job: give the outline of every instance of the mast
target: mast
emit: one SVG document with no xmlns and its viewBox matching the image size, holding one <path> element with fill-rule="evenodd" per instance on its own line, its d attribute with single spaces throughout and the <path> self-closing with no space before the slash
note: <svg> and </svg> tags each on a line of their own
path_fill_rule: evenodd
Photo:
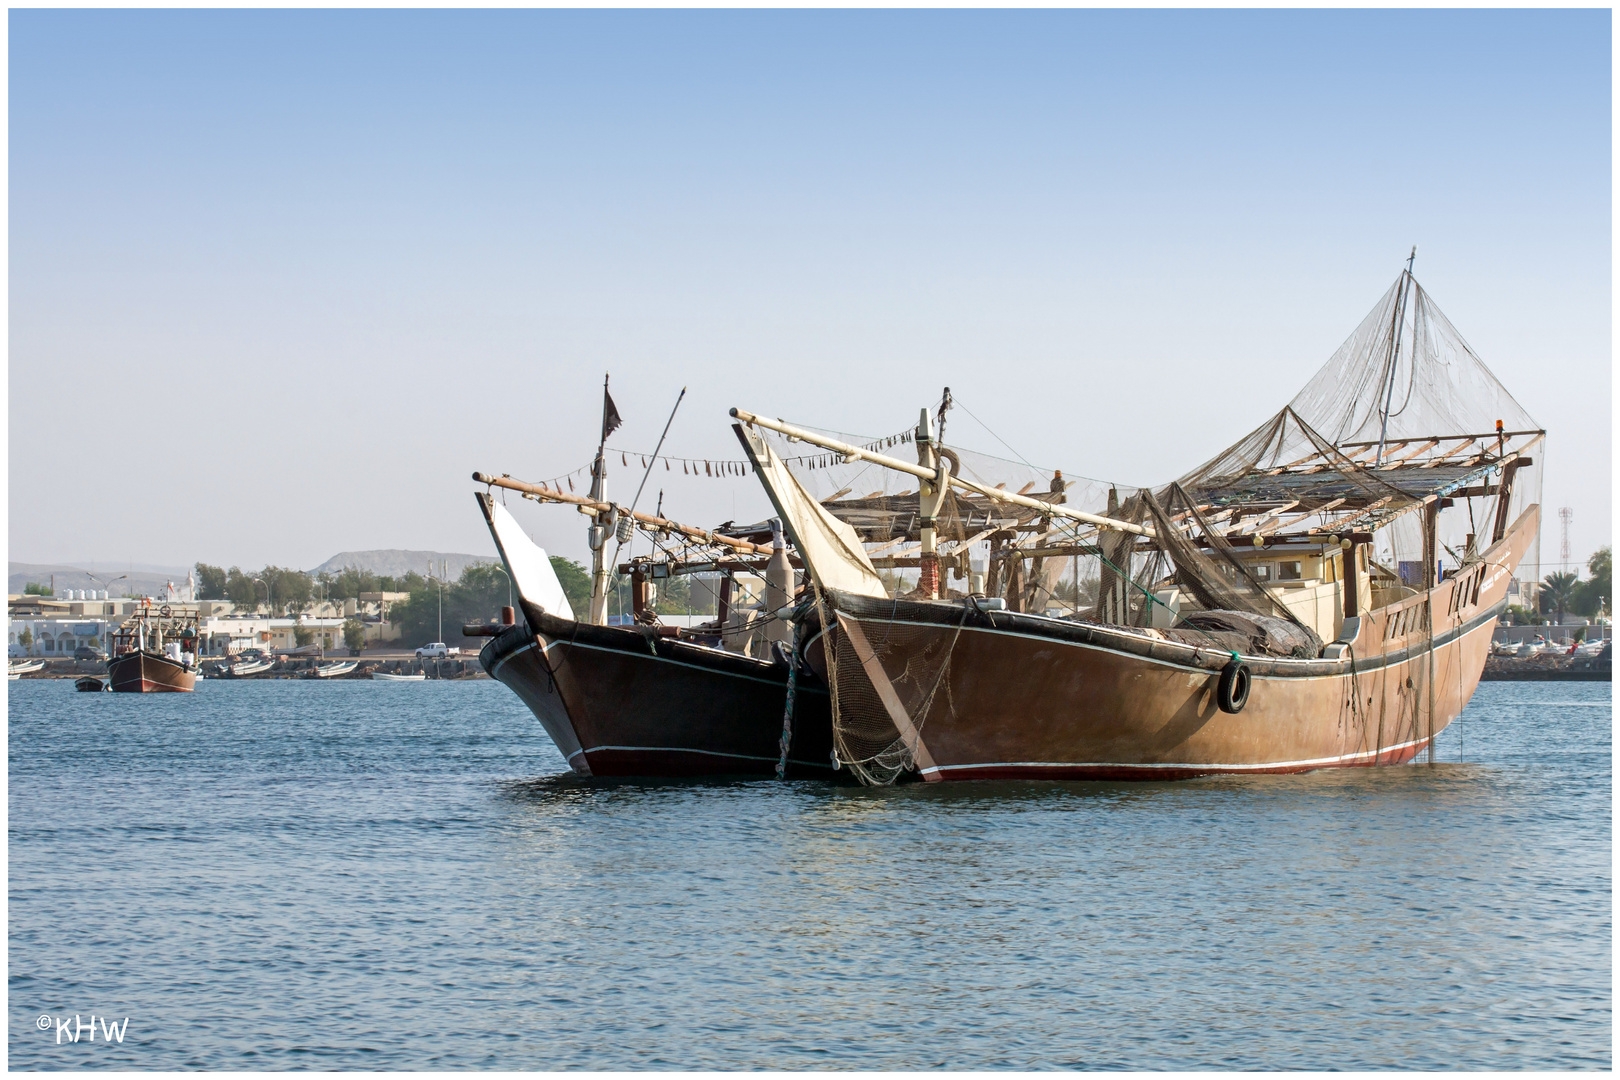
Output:
<svg viewBox="0 0 1620 1080">
<path fill-rule="evenodd" d="M 1411 289 L 1415 283 L 1412 272 L 1417 249 L 1415 244 L 1410 254 L 1407 267 L 1403 273 L 1402 289 L 1397 301 L 1393 322 L 1391 351 L 1386 399 L 1381 414 L 1381 423 L 1379 443 L 1375 458 L 1375 467 L 1382 464 L 1382 457 L 1387 437 L 1387 428 L 1400 352 L 1400 344 L 1408 298 Z M 1414 329 L 1413 355 L 1410 361 L 1415 363 L 1417 343 Z"/>
<path fill-rule="evenodd" d="M 937 515 L 949 486 L 948 482 L 936 482 L 935 476 L 942 467 L 935 449 L 930 414 L 925 407 L 921 413 L 915 436 L 919 467 L 930 471 L 932 475 L 919 477 L 919 493 L 920 568 L 918 588 L 924 599 L 936 598 L 939 591 L 939 574 L 937 550 Z"/>
<path fill-rule="evenodd" d="M 592 515 L 592 524 L 588 530 L 588 541 L 592 554 L 592 590 L 588 622 L 597 625 L 605 624 L 608 575 L 605 553 L 605 544 L 613 529 L 615 512 L 609 507 Z M 620 425 L 620 419 L 609 392 L 609 376 L 605 373 L 601 435 L 597 452 L 592 466 L 590 498 L 597 503 L 604 503 L 606 469 L 605 442 L 610 433 Z"/>
</svg>

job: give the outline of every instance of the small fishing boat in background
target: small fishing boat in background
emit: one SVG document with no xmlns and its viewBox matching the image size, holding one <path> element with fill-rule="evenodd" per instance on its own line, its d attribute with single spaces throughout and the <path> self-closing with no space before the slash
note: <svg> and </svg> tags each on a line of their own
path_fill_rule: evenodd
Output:
<svg viewBox="0 0 1620 1080">
<path fill-rule="evenodd" d="M 28 660 L 24 661 L 14 661 L 8 662 L 8 678 L 14 679 L 26 674 L 30 674 L 42 670 L 46 664 L 43 660 Z"/>
<path fill-rule="evenodd" d="M 406 681 L 426 681 L 426 675 L 421 673 L 409 674 L 395 674 L 379 672 L 372 672 L 371 679 L 375 681 L 401 682 Z"/>
<path fill-rule="evenodd" d="M 346 675 L 354 671 L 358 666 L 358 661 L 338 661 L 316 667 L 314 674 L 319 678 L 332 678 Z"/>
<path fill-rule="evenodd" d="M 249 658 L 230 664 L 223 674 L 232 678 L 242 678 L 260 674 L 270 671 L 274 665 L 274 661 L 256 657 Z"/>
<path fill-rule="evenodd" d="M 1531 658 L 1540 654 L 1548 649 L 1549 645 L 1545 638 L 1537 634 L 1533 640 L 1522 642 L 1515 651 L 1514 655 L 1521 659 Z"/>
<path fill-rule="evenodd" d="M 107 689 L 106 685 L 99 678 L 92 676 L 85 676 L 75 680 L 75 690 L 82 692 L 101 692 Z"/>
</svg>

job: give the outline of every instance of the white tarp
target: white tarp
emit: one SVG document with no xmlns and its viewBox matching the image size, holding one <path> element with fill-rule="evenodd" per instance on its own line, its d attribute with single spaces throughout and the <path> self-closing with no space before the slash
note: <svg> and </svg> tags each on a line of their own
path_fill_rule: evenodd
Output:
<svg viewBox="0 0 1620 1080">
<path fill-rule="evenodd" d="M 826 511 L 803 487 L 765 441 L 740 425 L 736 425 L 760 478 L 794 542 L 797 552 L 811 576 L 824 589 L 835 589 L 861 595 L 888 598 L 888 592 L 868 557 L 855 530 Z"/>
<path fill-rule="evenodd" d="M 489 526 L 503 561 L 517 591 L 524 600 L 550 615 L 572 620 L 575 616 L 549 558 L 544 550 L 535 545 L 504 506 L 479 493 Z"/>
</svg>

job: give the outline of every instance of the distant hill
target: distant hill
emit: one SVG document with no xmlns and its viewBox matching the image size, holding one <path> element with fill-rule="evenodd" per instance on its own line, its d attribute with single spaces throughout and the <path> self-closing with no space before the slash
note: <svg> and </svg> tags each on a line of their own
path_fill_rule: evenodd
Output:
<svg viewBox="0 0 1620 1080">
<path fill-rule="evenodd" d="M 493 563 L 497 561 L 494 556 L 480 556 L 467 554 L 395 549 L 376 550 L 343 552 L 335 555 L 310 572 L 317 575 L 324 572 L 337 573 L 351 567 L 382 576 L 398 577 L 412 571 L 426 575 L 430 562 L 436 574 L 441 561 L 448 564 L 447 574 L 450 580 L 457 580 L 467 566 Z"/>
</svg>

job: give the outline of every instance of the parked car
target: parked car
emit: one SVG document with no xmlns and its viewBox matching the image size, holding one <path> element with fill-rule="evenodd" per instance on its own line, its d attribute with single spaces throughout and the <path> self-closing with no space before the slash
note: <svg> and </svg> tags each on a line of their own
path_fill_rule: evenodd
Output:
<svg viewBox="0 0 1620 1080">
<path fill-rule="evenodd" d="M 81 645 L 75 649 L 74 659 L 81 661 L 104 661 L 108 658 L 106 652 L 99 647 L 86 645 Z"/>
<path fill-rule="evenodd" d="M 418 659 L 438 659 L 459 656 L 461 652 L 460 647 L 449 647 L 443 642 L 429 644 L 417 649 L 414 653 Z"/>
</svg>

